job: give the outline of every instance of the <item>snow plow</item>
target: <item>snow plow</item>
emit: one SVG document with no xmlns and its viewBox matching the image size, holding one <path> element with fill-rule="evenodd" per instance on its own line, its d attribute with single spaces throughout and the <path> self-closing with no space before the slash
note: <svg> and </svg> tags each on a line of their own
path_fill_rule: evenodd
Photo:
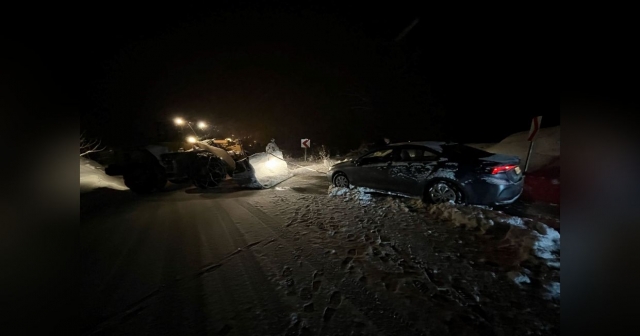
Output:
<svg viewBox="0 0 640 336">
<path fill-rule="evenodd" d="M 277 153 L 258 153 L 249 157 L 243 149 L 241 144 L 230 139 L 207 139 L 198 141 L 194 139 L 191 144 L 192 148 L 186 151 L 180 148 L 176 151 L 171 151 L 168 145 L 151 145 L 131 151 L 119 153 L 114 164 L 109 165 L 105 170 L 106 174 L 112 176 L 122 175 L 126 186 L 131 190 L 137 193 L 148 193 L 160 190 L 166 185 L 167 181 L 174 183 L 184 183 L 191 181 L 193 185 L 201 189 L 209 189 L 217 187 L 224 179 L 231 179 L 242 187 L 257 189 L 268 188 L 278 181 L 290 174 L 281 152 Z"/>
</svg>

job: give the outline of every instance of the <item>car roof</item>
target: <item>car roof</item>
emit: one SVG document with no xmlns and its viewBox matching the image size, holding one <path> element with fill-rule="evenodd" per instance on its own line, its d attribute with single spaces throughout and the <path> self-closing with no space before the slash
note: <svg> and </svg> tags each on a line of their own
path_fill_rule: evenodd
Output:
<svg viewBox="0 0 640 336">
<path fill-rule="evenodd" d="M 389 145 L 390 147 L 397 146 L 414 145 L 428 147 L 439 152 L 443 151 L 441 145 L 448 144 L 453 144 L 455 143 L 450 143 L 439 141 L 419 141 L 417 142 L 410 142 L 394 143 Z"/>
</svg>

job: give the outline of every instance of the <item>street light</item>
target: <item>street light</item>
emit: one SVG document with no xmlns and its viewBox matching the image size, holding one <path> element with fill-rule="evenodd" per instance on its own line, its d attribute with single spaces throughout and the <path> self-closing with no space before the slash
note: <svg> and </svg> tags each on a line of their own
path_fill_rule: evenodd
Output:
<svg viewBox="0 0 640 336">
<path fill-rule="evenodd" d="M 205 122 L 201 121 L 199 123 L 198 121 L 198 125 L 197 123 L 198 128 L 203 129 L 207 128 L 208 125 Z"/>
<path fill-rule="evenodd" d="M 188 136 L 190 137 L 187 137 L 187 141 L 190 143 L 194 143 L 198 140 L 194 137 L 192 136 Z"/>
<path fill-rule="evenodd" d="M 178 117 L 174 119 L 174 123 L 179 126 L 184 125 L 185 121 L 182 118 Z"/>
</svg>

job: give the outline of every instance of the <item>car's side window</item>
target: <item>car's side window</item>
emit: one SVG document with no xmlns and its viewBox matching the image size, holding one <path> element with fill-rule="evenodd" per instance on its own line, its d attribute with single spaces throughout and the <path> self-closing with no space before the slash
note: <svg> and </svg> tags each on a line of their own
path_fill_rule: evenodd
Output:
<svg viewBox="0 0 640 336">
<path fill-rule="evenodd" d="M 422 150 L 421 148 L 416 154 L 416 155 L 413 160 L 414 161 L 422 162 L 427 161 L 432 161 L 437 159 L 438 155 L 437 154 L 427 150 Z"/>
<path fill-rule="evenodd" d="M 383 149 L 385 150 L 381 150 L 373 152 L 369 154 L 368 154 L 361 159 L 362 164 L 383 163 L 388 161 L 391 157 L 392 149 Z"/>
<path fill-rule="evenodd" d="M 401 162 L 416 162 L 429 161 L 433 160 L 437 158 L 436 154 L 426 150 L 419 148 L 401 148 L 394 157 L 394 161 Z"/>
</svg>

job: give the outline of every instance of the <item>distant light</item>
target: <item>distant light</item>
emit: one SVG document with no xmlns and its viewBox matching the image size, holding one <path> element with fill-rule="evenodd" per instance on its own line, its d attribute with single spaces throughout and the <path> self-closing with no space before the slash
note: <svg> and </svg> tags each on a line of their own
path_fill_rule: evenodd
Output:
<svg viewBox="0 0 640 336">
<path fill-rule="evenodd" d="M 195 137 L 191 136 L 190 135 L 187 139 L 187 140 L 189 143 L 193 143 L 197 142 L 197 139 Z"/>
<path fill-rule="evenodd" d="M 183 125 L 185 123 L 183 119 L 178 117 L 179 118 L 176 118 L 174 119 L 174 123 L 177 125 Z"/>
<path fill-rule="evenodd" d="M 201 129 L 203 129 L 207 128 L 208 125 L 205 122 L 201 121 L 199 123 L 198 121 L 197 127 Z"/>
</svg>

